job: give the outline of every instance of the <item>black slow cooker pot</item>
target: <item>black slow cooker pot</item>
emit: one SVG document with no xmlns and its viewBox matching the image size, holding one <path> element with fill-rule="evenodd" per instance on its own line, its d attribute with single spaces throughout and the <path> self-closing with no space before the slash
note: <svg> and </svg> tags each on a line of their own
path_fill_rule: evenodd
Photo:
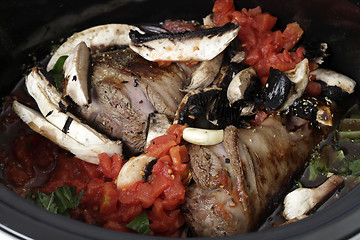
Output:
<svg viewBox="0 0 360 240">
<path fill-rule="evenodd" d="M 166 19 L 195 19 L 200 20 L 210 12 L 214 2 L 210 0 L 186 0 L 178 1 L 156 0 L 123 0 L 91 1 L 56 0 L 50 1 L 42 0 L 30 1 L 2 1 L 0 9 L 0 92 L 2 97 L 9 94 L 11 90 L 22 77 L 26 69 L 33 66 L 35 62 L 46 58 L 50 52 L 52 45 L 58 43 L 59 39 L 70 36 L 74 32 L 99 24 L 114 23 L 140 24 L 161 22 Z M 282 29 L 289 22 L 297 21 L 305 31 L 303 39 L 321 41 L 329 43 L 331 55 L 326 61 L 325 66 L 355 79 L 360 85 L 360 0 L 235 0 L 238 9 L 255 7 L 260 5 L 263 10 L 279 18 L 276 27 Z M 89 225 L 48 212 L 24 200 L 0 184 L 0 227 L 2 231 L 6 231 L 21 239 L 25 236 L 34 239 L 154 239 L 157 238 L 112 231 Z M 330 206 L 303 220 L 274 229 L 245 234 L 226 238 L 247 240 L 254 239 L 348 239 L 360 233 L 360 185 Z M 355 96 L 359 99 L 359 90 Z"/>
</svg>

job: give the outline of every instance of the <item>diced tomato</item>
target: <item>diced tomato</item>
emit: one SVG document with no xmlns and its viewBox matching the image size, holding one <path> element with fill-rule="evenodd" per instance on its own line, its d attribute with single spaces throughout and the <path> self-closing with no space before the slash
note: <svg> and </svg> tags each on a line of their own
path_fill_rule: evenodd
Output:
<svg viewBox="0 0 360 240">
<path fill-rule="evenodd" d="M 185 146 L 183 145 L 179 146 L 179 145 L 172 147 L 169 152 L 172 159 L 173 164 L 176 165 L 183 163 L 185 163 L 189 162 L 189 155 L 187 150 Z"/>
<path fill-rule="evenodd" d="M 263 13 L 265 14 L 261 14 L 257 15 L 254 17 L 255 23 L 253 26 L 258 32 L 266 32 L 271 30 L 274 26 L 277 20 L 277 18 L 267 13 Z"/>
<path fill-rule="evenodd" d="M 102 197 L 100 203 L 100 213 L 106 215 L 108 215 L 116 211 L 117 209 L 117 202 L 118 198 L 117 193 L 116 186 L 115 184 L 111 182 L 107 182 L 106 184 L 105 182 L 102 192 Z"/>
<path fill-rule="evenodd" d="M 105 153 L 102 153 L 98 155 L 99 159 L 99 164 L 104 175 L 110 178 L 113 178 L 117 177 L 123 165 L 122 158 L 117 154 L 115 152 L 111 158 Z"/>
<path fill-rule="evenodd" d="M 171 181 L 171 187 L 170 187 L 164 191 L 165 197 L 165 199 L 175 199 L 179 201 L 181 203 L 185 196 L 185 188 L 182 183 L 179 175 L 175 175 L 173 179 Z M 168 210 L 170 210 L 169 208 Z"/>
<path fill-rule="evenodd" d="M 214 4 L 212 11 L 215 13 L 222 13 L 232 11 L 236 10 L 235 9 L 234 5 L 233 0 L 217 0 Z"/>
<path fill-rule="evenodd" d="M 258 5 L 257 7 L 250 9 L 248 9 L 248 10 L 244 8 L 242 9 L 242 13 L 246 14 L 249 17 L 254 17 L 259 15 L 262 14 L 262 10 Z"/>
<path fill-rule="evenodd" d="M 289 50 L 293 48 L 295 45 L 300 39 L 301 38 L 304 31 L 302 29 L 299 24 L 294 22 L 287 25 L 286 29 L 283 32 L 285 42 L 284 47 L 285 50 Z"/>
<path fill-rule="evenodd" d="M 173 171 L 171 167 L 170 166 L 171 161 L 172 161 L 170 156 L 168 155 L 166 155 L 159 159 L 153 167 L 152 172 L 153 173 L 171 178 L 171 175 Z"/>
<path fill-rule="evenodd" d="M 268 114 L 266 112 L 262 111 L 258 111 L 255 115 L 255 116 L 254 120 L 250 120 L 251 124 L 254 126 L 258 126 L 267 118 Z"/>
<path fill-rule="evenodd" d="M 184 223 L 185 222 L 183 217 L 179 209 L 172 211 L 165 211 L 163 207 L 163 200 L 158 198 L 155 202 L 150 212 L 149 211 L 150 224 L 151 230 L 157 233 L 164 234 L 176 232 L 176 230 L 180 228 Z"/>
<path fill-rule="evenodd" d="M 180 174 L 182 179 L 186 178 L 188 176 L 189 166 L 189 165 L 185 163 L 189 162 L 189 155 L 187 150 L 185 146 L 184 145 L 178 146 L 180 145 L 173 147 L 172 147 L 169 152 L 172 160 L 173 165 L 172 167 L 176 172 Z"/>
<path fill-rule="evenodd" d="M 320 83 L 312 81 L 310 81 L 307 86 L 305 90 L 311 95 L 316 96 L 321 94 L 322 88 Z"/>
<path fill-rule="evenodd" d="M 168 178 L 162 175 L 158 174 L 156 174 L 156 177 L 152 180 L 151 184 L 153 187 L 153 192 L 154 196 L 159 197 L 165 190 L 166 189 L 170 186 L 171 186 L 171 183 Z"/>
<path fill-rule="evenodd" d="M 187 127 L 186 125 L 174 124 L 172 125 L 171 125 L 167 131 L 167 134 L 170 135 L 175 135 L 176 137 L 176 143 L 179 144 L 180 144 L 181 141 L 183 136 L 183 132 L 186 127 Z"/>
<path fill-rule="evenodd" d="M 91 179 L 98 178 L 102 178 L 103 176 L 103 174 L 100 167 L 98 165 L 90 163 L 83 161 L 81 162 L 86 173 L 90 180 Z"/>
<path fill-rule="evenodd" d="M 99 205 L 100 203 L 100 197 L 103 187 L 104 183 L 105 183 L 103 179 L 93 178 L 95 179 L 91 179 L 87 184 L 86 190 L 85 193 L 86 199 L 94 205 Z"/>
<path fill-rule="evenodd" d="M 138 204 L 120 204 L 117 213 L 119 218 L 121 222 L 128 223 L 138 216 L 144 212 L 144 210 L 140 203 L 136 203 Z"/>
<path fill-rule="evenodd" d="M 304 58 L 303 53 L 303 49 L 298 48 L 295 52 L 287 52 L 294 47 L 304 33 L 299 24 L 295 23 L 288 24 L 284 32 L 278 31 L 272 32 L 271 30 L 274 26 L 277 20 L 277 18 L 267 13 L 262 13 L 260 6 L 253 9 L 237 11 L 230 7 L 232 3 L 222 0 L 216 0 L 213 11 L 214 13 L 214 22 L 218 27 L 228 22 L 238 22 L 241 26 L 238 35 L 246 54 L 244 61 L 245 64 L 254 66 L 260 78 L 263 85 L 266 83 L 270 67 L 278 69 L 281 71 L 286 71 L 294 68 L 296 64 L 300 62 Z"/>
<path fill-rule="evenodd" d="M 162 156 L 167 155 L 170 148 L 177 145 L 176 140 L 176 136 L 174 135 L 163 135 L 156 138 L 151 141 L 149 146 L 146 151 L 146 154 L 154 157 L 159 158 Z"/>
<path fill-rule="evenodd" d="M 127 189 L 119 189 L 119 194 L 118 198 L 121 203 L 126 204 L 137 204 L 141 203 L 134 197 L 136 190 L 141 183 L 143 183 L 143 181 L 139 181 L 135 183 Z"/>
</svg>

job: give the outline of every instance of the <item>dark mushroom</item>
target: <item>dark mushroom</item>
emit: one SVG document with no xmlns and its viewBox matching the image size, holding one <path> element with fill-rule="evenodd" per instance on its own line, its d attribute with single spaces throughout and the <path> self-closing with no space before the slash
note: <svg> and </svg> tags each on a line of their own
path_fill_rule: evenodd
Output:
<svg viewBox="0 0 360 240">
<path fill-rule="evenodd" d="M 193 127 L 212 128 L 211 124 L 205 118 L 207 111 L 208 113 L 208 108 L 217 96 L 221 90 L 220 88 L 216 87 L 211 87 L 207 88 L 194 90 L 186 94 L 183 99 L 179 105 L 175 118 L 174 122 L 180 124 L 188 124 L 188 126 Z"/>
<path fill-rule="evenodd" d="M 281 107 L 285 102 L 289 94 L 291 88 L 293 84 L 290 80 L 284 73 L 277 69 L 275 69 L 271 67 L 269 72 L 269 76 L 263 92 L 264 105 L 267 111 L 268 110 L 275 111 L 281 108 Z"/>
<path fill-rule="evenodd" d="M 308 59 L 309 59 L 310 62 L 313 62 L 318 64 L 322 64 L 324 60 L 324 57 L 326 57 L 330 54 L 327 53 L 328 47 L 327 43 L 323 43 L 316 41 L 309 41 L 311 42 L 307 42 L 302 45 L 303 46 L 305 50 L 304 57 Z"/>
</svg>

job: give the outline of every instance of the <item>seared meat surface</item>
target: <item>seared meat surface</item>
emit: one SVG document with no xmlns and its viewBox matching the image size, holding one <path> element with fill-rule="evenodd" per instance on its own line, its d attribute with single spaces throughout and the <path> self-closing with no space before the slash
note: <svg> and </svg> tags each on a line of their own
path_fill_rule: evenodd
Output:
<svg viewBox="0 0 360 240">
<path fill-rule="evenodd" d="M 250 129 L 238 129 L 233 126 L 226 127 L 224 134 L 224 142 L 212 148 L 192 145 L 189 149 L 193 178 L 196 183 L 190 186 L 186 195 L 186 201 L 183 208 L 187 221 L 196 235 L 201 236 L 224 236 L 244 233 L 255 230 L 264 218 L 267 209 L 273 198 L 284 190 L 293 175 L 303 167 L 305 162 L 320 139 L 321 134 L 315 134 L 315 128 L 310 127 L 307 122 L 294 131 L 288 131 L 285 125 L 285 120 L 279 117 L 268 117 L 261 126 Z"/>
<path fill-rule="evenodd" d="M 149 114 L 155 111 L 166 114 L 169 119 L 173 119 L 177 107 L 184 94 L 179 90 L 183 88 L 187 77 L 181 68 L 174 64 L 166 67 L 159 67 L 157 63 L 153 63 L 146 60 L 141 57 L 128 48 L 126 49 L 96 54 L 92 56 L 93 63 L 91 81 L 91 97 L 92 101 L 88 107 L 80 109 L 80 113 L 83 118 L 97 129 L 116 139 L 121 139 L 131 153 L 138 153 L 144 150 L 146 138 L 147 120 Z"/>
</svg>

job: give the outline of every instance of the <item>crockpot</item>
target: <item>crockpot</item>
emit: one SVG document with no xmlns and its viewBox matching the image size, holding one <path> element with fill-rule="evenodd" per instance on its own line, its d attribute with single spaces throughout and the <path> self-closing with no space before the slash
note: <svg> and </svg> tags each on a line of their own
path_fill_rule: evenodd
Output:
<svg viewBox="0 0 360 240">
<path fill-rule="evenodd" d="M 115 0 L 99 1 L 47 0 L 23 1 L 3 1 L 0 10 L 0 93 L 2 97 L 10 93 L 16 84 L 22 77 L 26 69 L 34 65 L 38 61 L 45 59 L 51 51 L 51 45 L 59 43 L 60 38 L 65 38 L 76 32 L 95 25 L 111 23 L 124 23 L 138 25 L 146 23 L 156 23 L 168 19 L 183 19 L 188 20 L 195 19 L 199 21 L 211 11 L 214 1 L 210 0 L 184 0 L 178 1 L 156 0 Z M 330 48 L 330 55 L 325 62 L 325 66 L 349 76 L 360 84 L 360 0 L 235 0 L 237 9 L 261 6 L 263 10 L 279 18 L 276 27 L 282 29 L 290 22 L 297 21 L 305 31 L 303 39 L 327 42 Z M 41 209 L 20 197 L 0 184 L 0 230 L 16 238 L 23 239 L 31 238 L 38 239 L 155 239 L 156 238 L 108 230 L 73 220 Z M 224 238 L 241 240 L 262 239 L 344 239 L 360 237 L 360 186 L 357 187 L 333 204 L 325 209 L 300 221 L 277 228 Z M 358 88 L 355 97 L 360 98 Z"/>
</svg>

